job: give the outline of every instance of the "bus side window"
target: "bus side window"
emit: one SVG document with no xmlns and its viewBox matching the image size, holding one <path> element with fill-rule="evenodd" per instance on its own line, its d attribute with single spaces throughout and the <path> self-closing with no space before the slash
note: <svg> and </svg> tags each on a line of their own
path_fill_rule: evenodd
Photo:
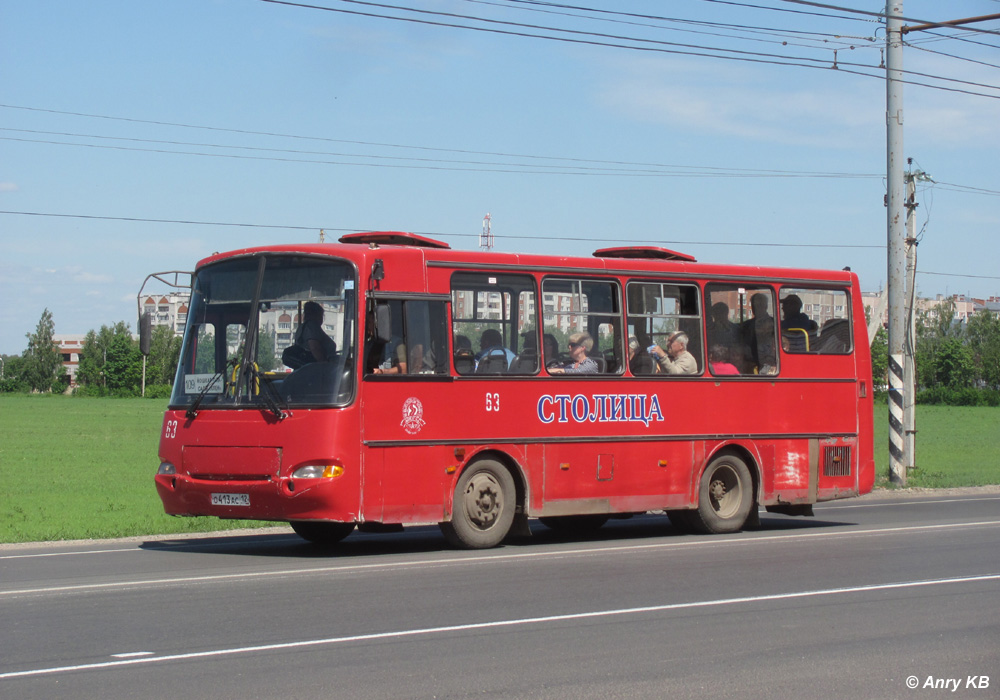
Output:
<svg viewBox="0 0 1000 700">
<path fill-rule="evenodd" d="M 440 375 L 448 372 L 448 356 L 446 303 L 442 301 L 408 300 L 391 300 L 379 303 L 378 313 L 369 318 L 369 324 L 377 319 L 386 324 L 386 328 L 369 329 L 369 357 L 365 364 L 369 373 L 379 375 Z"/>
<path fill-rule="evenodd" d="M 584 363 L 589 369 L 583 374 L 620 374 L 622 370 L 622 337 L 620 315 L 620 288 L 616 282 L 601 280 L 546 278 L 542 283 L 543 325 L 543 360 L 547 368 L 557 368 L 560 372 L 566 368 L 575 369 L 576 361 L 572 356 L 571 344 L 576 339 L 585 338 L 586 357 L 593 362 Z M 579 374 L 571 371 L 567 374 Z"/>
<path fill-rule="evenodd" d="M 849 354 L 852 348 L 849 298 L 845 289 L 816 289 L 783 287 L 780 292 L 782 346 L 785 352 L 793 354 Z"/>
<path fill-rule="evenodd" d="M 535 280 L 527 275 L 501 274 L 489 272 L 456 272 L 451 278 L 451 309 L 452 363 L 455 374 L 485 377 L 511 374 L 528 375 L 538 373 L 538 332 L 535 303 Z"/>
<path fill-rule="evenodd" d="M 648 281 L 630 281 L 627 287 L 627 316 L 629 340 L 628 364 L 632 374 L 637 376 L 660 375 L 699 375 L 704 369 L 704 349 L 702 339 L 702 325 L 697 285 L 676 284 Z M 670 341 L 680 339 L 679 345 Z"/>
<path fill-rule="evenodd" d="M 709 371 L 715 376 L 737 374 L 746 375 L 774 375 L 778 373 L 778 328 L 775 318 L 774 292 L 771 287 L 713 283 L 706 286 L 705 299 L 708 312 L 706 320 L 706 336 L 710 359 L 713 353 L 717 359 L 709 361 Z"/>
</svg>

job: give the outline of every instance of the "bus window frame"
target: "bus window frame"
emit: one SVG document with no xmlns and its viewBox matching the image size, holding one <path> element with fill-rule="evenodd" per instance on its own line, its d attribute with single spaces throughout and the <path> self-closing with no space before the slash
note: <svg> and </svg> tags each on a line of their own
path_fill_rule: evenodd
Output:
<svg viewBox="0 0 1000 700">
<path fill-rule="evenodd" d="M 632 319 L 676 319 L 676 328 L 666 333 L 659 333 L 660 341 L 650 330 L 649 339 L 651 344 L 656 344 L 665 350 L 665 341 L 673 332 L 680 331 L 686 334 L 689 340 L 688 350 L 695 358 L 699 371 L 695 374 L 671 374 L 660 372 L 649 374 L 630 375 L 644 379 L 669 378 L 673 380 L 704 376 L 707 371 L 707 356 L 703 291 L 697 281 L 680 281 L 670 278 L 628 277 L 625 286 L 625 325 L 626 333 L 630 338 L 633 334 L 629 329 Z M 696 314 L 673 313 L 631 313 L 629 290 L 633 285 L 657 285 L 660 289 L 659 299 L 664 299 L 663 292 L 664 287 L 684 288 L 690 290 L 696 309 Z M 682 321 L 691 321 L 699 336 L 696 340 L 691 333 L 683 327 Z M 637 352 L 648 352 L 647 347 L 640 339 L 640 346 Z M 697 352 L 692 352 L 691 342 L 697 340 Z"/>
<path fill-rule="evenodd" d="M 536 351 L 540 357 L 539 345 L 541 338 L 539 319 L 539 283 L 535 276 L 526 272 L 510 271 L 457 269 L 449 277 L 449 299 L 451 305 L 449 315 L 451 354 L 451 373 L 459 377 L 494 378 L 508 376 L 525 377 L 538 375 L 541 362 L 536 362 L 535 371 L 530 373 L 503 373 L 477 374 L 473 365 L 473 372 L 459 372 L 456 363 L 456 339 L 460 334 L 469 339 L 473 358 L 480 352 L 475 345 L 476 339 L 455 332 L 458 323 L 482 323 L 486 328 L 479 332 L 499 325 L 504 347 L 517 356 L 524 352 L 526 336 L 522 333 L 534 332 Z M 477 296 L 480 292 L 500 294 L 503 307 L 500 319 L 491 319 L 474 315 L 478 312 Z M 521 295 L 526 293 L 533 295 L 533 303 L 535 328 L 531 332 L 531 322 L 527 323 L 523 329 L 518 326 Z M 473 316 L 457 318 L 455 314 L 455 292 L 471 292 L 473 296 Z M 490 278 L 497 279 L 495 283 L 489 283 Z M 514 283 L 519 281 L 526 283 L 519 286 Z"/>
<path fill-rule="evenodd" d="M 599 349 L 602 358 L 606 361 L 606 353 L 609 349 L 615 358 L 617 366 L 614 372 L 606 371 L 595 374 L 581 374 L 559 375 L 560 381 L 565 377 L 587 378 L 604 377 L 620 378 L 624 375 L 625 359 L 625 322 L 622 279 L 620 275 L 604 276 L 589 274 L 575 274 L 575 269 L 570 271 L 547 274 L 541 278 L 538 299 L 539 324 L 544 346 L 544 338 L 547 327 L 545 321 L 546 315 L 559 316 L 583 316 L 587 318 L 586 331 L 598 346 L 599 332 L 591 330 L 590 317 L 610 319 L 613 330 L 611 344 L 607 350 Z M 617 311 L 601 312 L 590 311 L 588 302 L 588 311 L 576 310 L 546 312 L 544 303 L 545 285 L 549 282 L 564 282 L 579 284 L 579 297 L 584 298 L 583 283 L 592 283 L 609 284 L 612 290 L 611 300 L 612 306 L 617 305 Z M 549 358 L 543 356 L 543 365 L 550 366 Z M 568 336 L 572 335 L 559 328 L 560 332 Z M 560 346 L 559 351 L 560 357 L 565 353 Z M 599 328 L 605 322 L 598 322 L 595 327 Z M 544 374 L 548 377 L 553 377 L 548 373 Z"/>
</svg>

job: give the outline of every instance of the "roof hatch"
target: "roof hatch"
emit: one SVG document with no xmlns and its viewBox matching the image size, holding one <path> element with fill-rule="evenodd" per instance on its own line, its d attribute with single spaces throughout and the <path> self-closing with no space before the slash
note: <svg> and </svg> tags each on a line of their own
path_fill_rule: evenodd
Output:
<svg viewBox="0 0 1000 700">
<path fill-rule="evenodd" d="M 606 258 L 649 259 L 670 260 L 696 262 L 696 259 L 692 256 L 661 247 L 645 246 L 631 246 L 629 247 L 615 247 L 596 250 L 593 254 L 595 257 Z"/>
<path fill-rule="evenodd" d="M 446 243 L 408 232 L 385 231 L 346 234 L 338 239 L 340 243 L 351 244 L 364 244 L 405 245 L 429 248 L 450 249 L 450 245 Z"/>
</svg>

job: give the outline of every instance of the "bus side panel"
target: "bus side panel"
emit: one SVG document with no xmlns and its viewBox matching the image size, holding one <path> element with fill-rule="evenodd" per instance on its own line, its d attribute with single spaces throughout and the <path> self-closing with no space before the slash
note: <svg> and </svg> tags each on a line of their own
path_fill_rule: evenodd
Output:
<svg viewBox="0 0 1000 700">
<path fill-rule="evenodd" d="M 457 461 L 452 448 L 445 446 L 412 445 L 371 449 L 371 453 L 381 454 L 382 469 L 380 499 L 381 503 L 380 523 L 434 523 L 449 519 L 446 514 L 446 504 L 451 501 L 450 491 L 454 480 L 449 473 L 449 467 L 457 471 Z M 366 491 L 366 500 L 371 496 Z"/>
<path fill-rule="evenodd" d="M 587 513 L 620 513 L 683 507 L 690 502 L 690 477 L 694 463 L 694 444 L 690 442 L 651 441 L 619 442 L 555 443 L 545 445 L 542 469 L 544 473 L 544 504 L 531 515 L 547 516 Z"/>
</svg>

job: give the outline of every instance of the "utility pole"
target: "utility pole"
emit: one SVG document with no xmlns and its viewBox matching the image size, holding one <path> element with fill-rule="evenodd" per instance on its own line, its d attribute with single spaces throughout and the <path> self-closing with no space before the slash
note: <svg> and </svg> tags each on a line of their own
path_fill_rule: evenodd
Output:
<svg viewBox="0 0 1000 700">
<path fill-rule="evenodd" d="M 916 201 L 916 182 L 934 182 L 929 174 L 919 169 L 912 170 L 912 158 L 908 158 L 905 176 L 906 190 L 906 231 L 906 339 L 904 372 L 905 386 L 904 420 L 906 468 L 908 470 L 915 468 L 915 437 L 916 433 L 915 420 L 916 391 L 915 348 L 916 343 L 915 330 L 916 323 L 915 304 L 916 300 L 915 277 L 917 259 L 916 210 L 919 205 Z"/>
<path fill-rule="evenodd" d="M 905 251 L 904 246 L 905 197 L 903 141 L 902 33 L 903 0 L 886 0 L 886 78 L 887 168 L 887 268 L 889 374 L 888 379 L 889 433 L 889 477 L 892 484 L 906 486 L 906 446 L 903 409 L 905 403 L 904 388 L 904 363 L 903 354 L 905 329 L 904 316 Z"/>
<path fill-rule="evenodd" d="M 903 138 L 903 67 L 902 38 L 905 33 L 936 28 L 955 27 L 1000 18 L 1000 14 L 903 27 L 903 0 L 886 0 L 886 29 L 887 216 L 887 272 L 889 380 L 889 482 L 899 486 L 906 486 L 907 466 L 913 466 L 913 440 L 915 420 L 913 414 L 914 395 L 913 368 L 909 371 L 910 381 L 904 381 L 905 370 L 904 347 L 913 355 L 913 344 L 907 335 L 913 333 L 913 322 L 907 323 L 906 296 L 914 297 L 914 280 L 903 275 L 907 257 L 905 226 L 907 177 L 904 173 Z M 915 240 L 908 251 L 915 259 Z M 909 404 L 909 420 L 904 415 L 904 409 Z"/>
<path fill-rule="evenodd" d="M 916 253 L 917 240 L 915 233 L 916 209 L 918 205 L 915 200 L 916 187 L 914 174 L 911 168 L 912 158 L 907 160 L 908 166 L 905 177 L 906 187 L 906 279 L 906 339 L 904 373 L 905 386 L 904 397 L 905 468 L 906 472 L 915 467 L 915 350 L 915 307 L 916 294 L 915 287 Z"/>
</svg>

